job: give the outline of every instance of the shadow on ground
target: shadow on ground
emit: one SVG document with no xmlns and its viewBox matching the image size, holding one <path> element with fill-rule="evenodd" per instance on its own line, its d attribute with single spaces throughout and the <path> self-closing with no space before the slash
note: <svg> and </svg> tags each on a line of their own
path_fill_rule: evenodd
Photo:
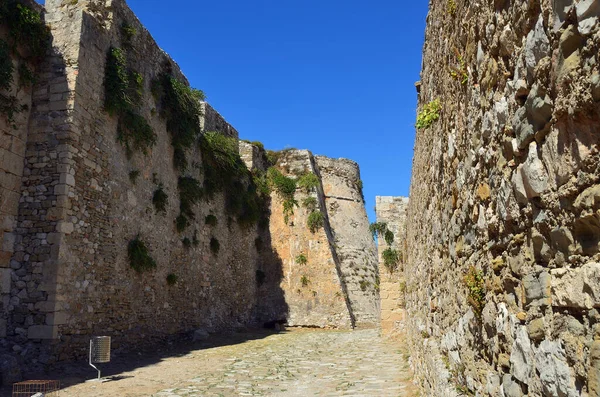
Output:
<svg viewBox="0 0 600 397">
<path fill-rule="evenodd" d="M 268 337 L 279 332 L 269 329 L 246 329 L 239 332 L 231 333 L 213 334 L 208 339 L 201 341 L 193 341 L 189 335 L 183 335 L 179 337 L 172 337 L 160 343 L 122 354 L 112 353 L 110 364 L 93 364 L 100 369 L 103 382 L 114 382 L 133 377 L 120 375 L 141 368 L 157 364 L 168 358 L 182 357 L 194 351 L 210 349 L 239 344 Z M 97 378 L 97 371 L 89 365 L 88 360 L 80 360 L 72 362 L 58 363 L 45 373 L 32 373 L 24 374 L 24 380 L 38 379 L 43 380 L 59 380 L 62 389 L 92 380 Z M 12 386 L 6 386 L 0 387 L 0 396 L 11 396 Z"/>
</svg>

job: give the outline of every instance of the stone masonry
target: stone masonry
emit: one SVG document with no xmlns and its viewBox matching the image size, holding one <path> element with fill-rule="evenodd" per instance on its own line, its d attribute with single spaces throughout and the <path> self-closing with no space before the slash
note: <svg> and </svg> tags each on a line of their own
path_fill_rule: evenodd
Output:
<svg viewBox="0 0 600 397">
<path fill-rule="evenodd" d="M 387 228 L 394 234 L 394 241 L 390 248 L 384 238 L 378 238 L 379 269 L 380 285 L 381 309 L 381 327 L 384 332 L 389 332 L 401 329 L 405 319 L 405 309 L 404 292 L 406 285 L 404 271 L 404 255 L 402 254 L 406 249 L 406 218 L 408 202 L 408 198 L 402 197 L 376 196 L 376 212 L 377 222 L 383 222 L 387 224 Z M 385 266 L 382 259 L 382 252 L 388 248 L 396 249 L 400 254 L 400 263 L 397 270 L 393 272 L 388 271 Z"/>
<path fill-rule="evenodd" d="M 227 213 L 225 196 L 220 192 L 194 206 L 195 217 L 183 234 L 176 231 L 174 221 L 179 212 L 178 173 L 173 166 L 173 149 L 165 123 L 157 111 L 150 84 L 167 65 L 180 80 L 187 81 L 175 62 L 160 49 L 123 0 L 77 1 L 47 0 L 43 14 L 52 34 L 52 49 L 37 68 L 38 80 L 32 89 L 11 88 L 28 110 L 18 114 L 15 129 L 0 117 L 0 292 L 2 296 L 0 316 L 0 356 L 4 383 L 10 381 L 5 366 L 9 352 L 29 369 L 86 356 L 90 335 L 112 335 L 114 349 L 121 350 L 200 328 L 212 332 L 287 320 L 290 324 L 323 327 L 373 326 L 379 322 L 375 247 L 368 237 L 368 222 L 358 183 L 358 165 L 348 160 L 334 160 L 302 152 L 303 164 L 319 175 L 321 186 L 315 194 L 326 219 L 325 228 L 311 236 L 301 209 L 296 210 L 295 226 L 282 225 L 280 205 L 273 194 L 270 223 L 243 227 Z M 139 72 L 144 81 L 140 111 L 157 135 L 157 142 L 146 155 L 138 151 L 129 156 L 117 138 L 117 120 L 104 111 L 104 73 L 108 48 L 124 46 L 123 25 L 135 32 L 127 44 L 127 66 Z M 137 236 L 144 241 L 157 265 L 155 270 L 139 274 L 128 265 L 127 245 Z M 202 102 L 203 115 L 198 122 L 204 131 L 215 131 L 236 139 L 239 134 L 210 105 Z M 264 151 L 241 141 L 240 154 L 251 171 L 266 171 Z M 184 175 L 203 181 L 200 150 L 195 147 L 187 150 L 191 165 Z M 158 186 L 162 186 L 168 197 L 165 212 L 156 212 L 151 201 Z M 306 250 L 311 264 L 304 270 L 293 269 L 291 258 L 300 250 Z M 306 289 L 297 288 L 303 274 L 311 280 Z M 167 275 L 178 276 L 175 284 L 167 284 Z M 42 7 L 30 1 L 24 4 L 41 11 Z M 218 220 L 213 224 L 204 221 L 209 214 Z M 221 248 L 210 250 L 216 240 Z"/>
<path fill-rule="evenodd" d="M 416 137 L 407 225 L 406 298 L 413 367 L 425 396 L 600 396 L 600 253 L 600 0 L 476 1 L 432 0 L 429 11 L 419 97 L 420 128 Z"/>
</svg>

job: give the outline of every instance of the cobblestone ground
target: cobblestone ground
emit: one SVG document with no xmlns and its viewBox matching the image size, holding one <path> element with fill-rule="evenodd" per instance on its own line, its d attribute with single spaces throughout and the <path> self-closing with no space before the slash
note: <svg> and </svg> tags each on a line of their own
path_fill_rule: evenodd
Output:
<svg viewBox="0 0 600 397">
<path fill-rule="evenodd" d="M 66 389 L 60 396 L 151 396 L 155 397 L 238 396 L 417 396 L 410 382 L 408 366 L 401 345 L 395 341 L 379 337 L 377 330 L 364 330 L 349 332 L 327 331 L 301 331 L 297 330 L 271 335 L 262 339 L 251 340 L 243 343 L 191 351 L 185 355 L 164 360 L 159 363 L 122 374 L 123 380 L 101 384 L 83 383 Z"/>
</svg>

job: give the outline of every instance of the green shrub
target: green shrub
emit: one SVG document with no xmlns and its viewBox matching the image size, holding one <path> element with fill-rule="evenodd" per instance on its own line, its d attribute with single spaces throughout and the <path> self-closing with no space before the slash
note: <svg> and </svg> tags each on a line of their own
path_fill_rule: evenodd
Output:
<svg viewBox="0 0 600 397">
<path fill-rule="evenodd" d="M 178 276 L 172 273 L 170 273 L 166 278 L 167 284 L 171 286 L 176 284 L 178 280 Z"/>
<path fill-rule="evenodd" d="M 379 236 L 385 235 L 386 231 L 388 230 L 387 225 L 387 223 L 383 222 L 375 222 L 370 224 L 369 229 L 374 239 Z"/>
<path fill-rule="evenodd" d="M 153 195 L 152 202 L 155 208 L 156 213 L 157 213 L 161 212 L 166 213 L 166 207 L 168 203 L 168 195 L 164 192 L 163 185 L 159 184 L 158 188 L 155 191 Z"/>
<path fill-rule="evenodd" d="M 192 246 L 192 242 L 188 237 L 184 237 L 182 240 L 182 241 L 184 248 L 190 248 Z"/>
<path fill-rule="evenodd" d="M 314 211 L 310 213 L 307 221 L 307 225 L 309 229 L 312 233 L 314 233 L 324 226 L 324 221 L 323 214 L 319 211 L 314 210 L 316 211 Z"/>
<path fill-rule="evenodd" d="M 483 272 L 478 270 L 473 266 L 471 266 L 464 277 L 463 281 L 468 290 L 467 300 L 469 304 L 473 309 L 474 313 L 479 317 L 481 316 L 485 303 L 486 290 L 484 285 Z"/>
<path fill-rule="evenodd" d="M 275 166 L 277 163 L 281 155 L 281 153 L 276 151 L 268 150 L 266 152 L 267 163 L 268 161 L 269 166 Z"/>
<path fill-rule="evenodd" d="M 297 182 L 297 186 L 307 192 L 311 192 L 312 191 L 318 187 L 320 183 L 319 178 L 313 173 L 307 173 L 301 176 L 300 176 Z"/>
<path fill-rule="evenodd" d="M 294 197 L 297 185 L 296 179 L 291 178 L 283 175 L 278 169 L 272 167 L 269 168 L 267 173 L 271 186 L 274 188 L 278 195 L 283 201 L 283 208 L 284 220 L 287 225 L 289 221 L 290 216 L 294 214 L 294 207 L 299 205 L 298 204 Z"/>
<path fill-rule="evenodd" d="M 216 255 L 219 251 L 220 249 L 220 245 L 219 240 L 213 237 L 210 241 L 210 248 L 212 253 Z"/>
<path fill-rule="evenodd" d="M 449 66 L 450 74 L 454 79 L 460 81 L 461 84 L 464 85 L 468 82 L 468 73 L 467 64 L 465 59 L 456 47 L 453 49 L 457 63 L 457 65 L 453 65 Z"/>
<path fill-rule="evenodd" d="M 317 206 L 317 199 L 314 197 L 310 196 L 303 199 L 302 204 L 302 206 L 308 210 L 310 212 L 312 212 L 316 210 Z"/>
<path fill-rule="evenodd" d="M 390 273 L 394 273 L 397 269 L 400 258 L 399 252 L 391 248 L 386 248 L 382 253 L 382 257 L 384 265 Z"/>
<path fill-rule="evenodd" d="M 446 9 L 448 14 L 454 17 L 456 15 L 457 9 L 457 5 L 455 0 L 447 0 L 447 5 Z"/>
<path fill-rule="evenodd" d="M 125 146 L 129 157 L 135 149 L 147 154 L 150 148 L 156 144 L 156 135 L 145 118 L 138 113 L 137 108 L 143 96 L 143 77 L 138 73 L 127 68 L 126 52 L 118 48 L 110 47 L 107 56 L 104 82 L 105 92 L 104 109 L 110 116 L 118 116 L 117 140 Z"/>
<path fill-rule="evenodd" d="M 121 26 L 121 34 L 122 42 L 125 47 L 130 47 L 132 43 L 132 41 L 134 37 L 137 33 L 137 29 L 126 22 L 123 22 Z"/>
<path fill-rule="evenodd" d="M 189 226 L 189 222 L 188 218 L 184 215 L 180 213 L 175 220 L 176 231 L 180 233 L 184 231 L 187 226 Z"/>
<path fill-rule="evenodd" d="M 439 119 L 440 115 L 441 107 L 440 99 L 436 99 L 422 106 L 422 110 L 417 114 L 416 129 L 424 129 L 430 127 L 433 123 Z"/>
<path fill-rule="evenodd" d="M 205 224 L 212 226 L 216 226 L 218 222 L 218 221 L 215 215 L 210 214 L 205 217 Z"/>
<path fill-rule="evenodd" d="M 302 253 L 297 256 L 296 255 L 295 262 L 298 264 L 303 265 L 307 263 L 307 258 L 305 254 L 303 253 Z"/>
<path fill-rule="evenodd" d="M 264 271 L 260 270 L 256 270 L 255 276 L 257 285 L 259 287 L 261 287 L 264 283 L 266 279 L 266 275 Z"/>
<path fill-rule="evenodd" d="M 168 72 L 163 72 L 153 83 L 153 93 L 157 99 L 159 109 L 162 117 L 166 119 L 166 126 L 171 138 L 171 143 L 175 150 L 174 165 L 177 169 L 184 170 L 187 166 L 187 162 L 185 150 L 193 145 L 197 138 L 201 133 L 199 119 L 202 114 L 200 102 L 206 98 L 200 90 L 193 89 L 183 82 L 179 80 Z"/>
<path fill-rule="evenodd" d="M 388 230 L 386 230 L 384 236 L 384 240 L 386 241 L 387 245 L 392 245 L 392 244 L 394 241 L 394 235 L 392 231 Z"/>
<path fill-rule="evenodd" d="M 235 139 L 216 132 L 207 132 L 201 136 L 199 143 L 205 175 L 204 184 L 208 194 L 211 195 L 216 192 L 221 191 L 231 186 L 234 182 L 238 182 L 248 176 L 249 172 L 239 155 L 238 144 Z"/>
<path fill-rule="evenodd" d="M 144 242 L 140 239 L 138 234 L 135 239 L 131 240 L 128 245 L 128 256 L 130 265 L 133 269 L 139 273 L 156 268 L 156 263 L 154 259 L 150 256 L 149 251 Z"/>
<path fill-rule="evenodd" d="M 300 281 L 302 286 L 305 287 L 310 283 L 310 279 L 306 276 L 304 275 L 302 276 Z"/>
<path fill-rule="evenodd" d="M 0 9 L 0 21 L 4 23 L 8 26 L 9 36 L 14 46 L 18 45 L 26 48 L 32 61 L 37 62 L 41 61 L 50 47 L 50 31 L 42 19 L 41 14 L 31 8 L 16 1 L 6 1 Z"/>
</svg>

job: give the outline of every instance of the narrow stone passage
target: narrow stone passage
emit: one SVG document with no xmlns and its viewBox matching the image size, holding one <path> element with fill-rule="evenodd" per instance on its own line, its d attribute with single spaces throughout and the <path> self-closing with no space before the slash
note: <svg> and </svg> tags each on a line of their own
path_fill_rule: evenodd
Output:
<svg viewBox="0 0 600 397">
<path fill-rule="evenodd" d="M 123 380 L 101 384 L 86 383 L 68 388 L 60 395 L 69 396 L 93 395 L 98 396 L 151 396 L 155 397 L 204 396 L 410 396 L 416 395 L 410 380 L 410 375 L 403 347 L 399 342 L 380 337 L 377 330 L 363 330 L 351 332 L 300 330 L 294 330 L 243 343 L 192 351 L 184 356 L 168 358 L 157 364 L 121 374 Z"/>
</svg>

